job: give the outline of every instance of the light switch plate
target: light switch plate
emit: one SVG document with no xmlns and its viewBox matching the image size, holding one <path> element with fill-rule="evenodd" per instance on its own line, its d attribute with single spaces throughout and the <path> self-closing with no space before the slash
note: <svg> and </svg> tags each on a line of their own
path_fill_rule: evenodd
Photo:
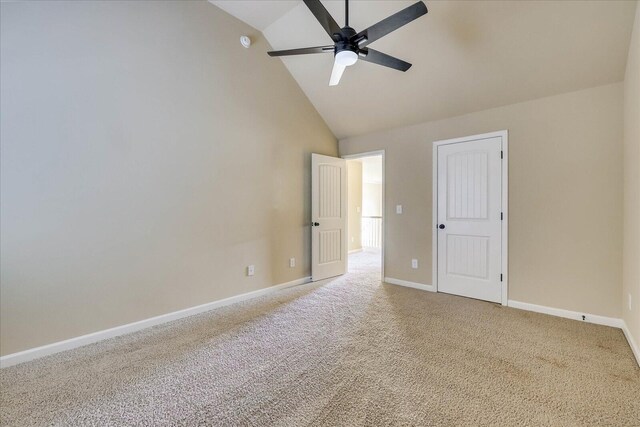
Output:
<svg viewBox="0 0 640 427">
<path fill-rule="evenodd" d="M 418 267 L 418 260 L 416 259 L 412 259 L 412 267 L 413 269 L 417 269 Z"/>
<path fill-rule="evenodd" d="M 403 213 L 403 209 L 402 205 L 396 205 L 396 212 L 397 214 L 401 214 Z"/>
<path fill-rule="evenodd" d="M 255 273 L 255 266 L 253 265 L 249 265 L 247 268 L 247 276 L 253 276 Z"/>
</svg>

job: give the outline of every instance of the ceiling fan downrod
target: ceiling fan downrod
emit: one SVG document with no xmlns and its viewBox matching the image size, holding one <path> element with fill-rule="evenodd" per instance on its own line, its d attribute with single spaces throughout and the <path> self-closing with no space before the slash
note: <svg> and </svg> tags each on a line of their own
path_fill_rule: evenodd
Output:
<svg viewBox="0 0 640 427">
<path fill-rule="evenodd" d="M 348 27 L 349 25 L 349 11 L 348 0 L 345 0 L 345 27 Z"/>
</svg>

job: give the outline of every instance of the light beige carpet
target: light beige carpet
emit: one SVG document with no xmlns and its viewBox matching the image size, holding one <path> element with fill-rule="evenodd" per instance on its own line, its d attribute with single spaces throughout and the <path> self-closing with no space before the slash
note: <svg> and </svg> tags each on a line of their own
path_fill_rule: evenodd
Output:
<svg viewBox="0 0 640 427">
<path fill-rule="evenodd" d="M 640 371 L 620 330 L 516 310 L 489 303 L 378 283 L 370 253 L 355 254 L 352 272 L 341 278 L 285 290 L 279 293 L 0 371 L 1 425 L 198 425 L 297 426 L 320 425 L 377 426 L 396 425 L 587 426 L 591 425 L 640 426 Z"/>
</svg>

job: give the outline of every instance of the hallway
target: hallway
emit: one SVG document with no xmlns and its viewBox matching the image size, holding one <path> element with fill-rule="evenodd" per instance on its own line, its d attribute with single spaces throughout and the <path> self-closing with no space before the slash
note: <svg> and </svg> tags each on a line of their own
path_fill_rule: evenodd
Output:
<svg viewBox="0 0 640 427">
<path fill-rule="evenodd" d="M 348 269 L 349 273 L 362 273 L 366 272 L 368 273 L 377 272 L 381 273 L 382 262 L 381 257 L 381 250 L 374 248 L 363 248 L 362 251 L 349 254 L 348 259 Z"/>
</svg>

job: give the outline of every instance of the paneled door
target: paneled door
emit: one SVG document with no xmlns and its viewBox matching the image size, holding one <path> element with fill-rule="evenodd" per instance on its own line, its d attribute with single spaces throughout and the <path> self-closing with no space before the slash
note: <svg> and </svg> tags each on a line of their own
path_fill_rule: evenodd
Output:
<svg viewBox="0 0 640 427">
<path fill-rule="evenodd" d="M 311 214 L 312 246 L 312 280 L 316 281 L 346 273 L 347 263 L 347 238 L 346 234 L 347 226 L 347 195 L 346 160 L 317 154 L 312 154 L 312 210 Z"/>
<path fill-rule="evenodd" d="M 437 240 L 437 291 L 495 302 L 502 302 L 502 166 L 503 160 L 501 135 L 475 140 L 437 145 L 437 222 L 436 226 Z"/>
</svg>

